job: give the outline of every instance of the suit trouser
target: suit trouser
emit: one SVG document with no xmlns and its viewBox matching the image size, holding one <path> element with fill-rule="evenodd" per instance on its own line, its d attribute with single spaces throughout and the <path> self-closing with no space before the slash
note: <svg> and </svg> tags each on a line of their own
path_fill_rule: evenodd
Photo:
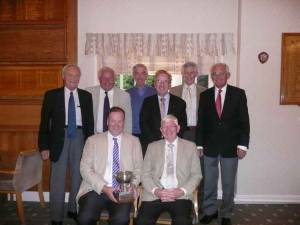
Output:
<svg viewBox="0 0 300 225">
<path fill-rule="evenodd" d="M 204 170 L 205 174 L 204 187 L 204 195 L 203 210 L 206 215 L 211 215 L 215 213 L 218 209 L 217 202 L 217 194 L 218 186 L 219 170 L 218 166 L 220 162 L 222 189 L 222 203 L 219 212 L 220 217 L 230 218 L 233 210 L 234 204 L 234 195 L 236 175 L 238 166 L 238 157 L 231 158 L 215 157 L 210 157 L 204 156 Z"/>
<path fill-rule="evenodd" d="M 172 221 L 172 225 L 192 225 L 192 218 L 191 214 L 192 210 L 192 201 L 190 200 L 182 199 L 178 199 L 178 200 L 171 202 L 162 202 L 161 200 L 147 201 L 143 201 L 139 210 L 137 219 L 136 220 L 135 225 L 155 225 L 157 220 L 162 212 L 167 211 L 165 212 L 171 213 L 170 214 Z"/>
<path fill-rule="evenodd" d="M 129 224 L 130 216 L 130 211 L 133 203 L 125 203 L 117 204 L 110 200 L 106 194 L 102 193 L 100 195 L 94 191 L 91 191 L 80 197 L 79 203 L 78 225 L 95 225 L 98 220 L 102 210 L 107 209 L 109 213 L 109 225 L 125 225 Z"/>
<path fill-rule="evenodd" d="M 76 196 L 78 192 L 82 179 L 80 173 L 80 162 L 82 154 L 84 143 L 84 139 L 83 134 L 81 129 L 77 129 L 76 134 L 76 138 L 72 139 L 67 138 L 67 130 L 65 130 L 65 134 L 64 145 L 60 156 L 58 162 L 51 162 L 51 167 L 50 190 L 50 216 L 52 221 L 63 221 L 64 215 L 65 189 L 65 181 L 67 169 L 68 167 L 70 172 L 71 181 L 69 197 L 68 206 L 68 211 L 75 212 L 77 211 L 76 202 Z"/>
</svg>

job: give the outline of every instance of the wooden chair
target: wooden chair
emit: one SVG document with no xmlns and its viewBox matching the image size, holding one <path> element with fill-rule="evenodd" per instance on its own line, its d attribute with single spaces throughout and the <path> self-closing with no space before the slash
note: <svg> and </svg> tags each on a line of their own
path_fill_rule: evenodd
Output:
<svg viewBox="0 0 300 225">
<path fill-rule="evenodd" d="M 193 206 L 193 224 L 198 224 L 199 219 L 198 210 L 198 189 L 197 187 L 193 193 L 193 200 L 192 198 Z M 168 213 L 162 213 L 156 222 L 156 224 L 171 225 L 172 223 L 171 217 L 170 217 Z M 140 195 L 138 203 L 138 209 L 141 205 L 141 195 Z"/>
<path fill-rule="evenodd" d="M 22 192 L 27 190 L 36 185 L 38 186 L 38 190 L 41 207 L 45 207 L 42 185 L 42 160 L 39 152 L 34 150 L 31 151 L 24 151 L 19 153 L 14 170 L 0 170 L 0 193 L 15 194 L 16 196 L 17 210 L 20 220 L 20 224 L 25 224 L 24 207 L 23 209 Z M 5 157 L 3 154 L 6 152 L 1 151 L 2 156 L 0 156 L 0 163 Z"/>
</svg>

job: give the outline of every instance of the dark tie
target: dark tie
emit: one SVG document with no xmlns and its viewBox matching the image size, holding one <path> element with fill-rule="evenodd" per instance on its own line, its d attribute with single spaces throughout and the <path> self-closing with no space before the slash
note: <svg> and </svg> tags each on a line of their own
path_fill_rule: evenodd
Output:
<svg viewBox="0 0 300 225">
<path fill-rule="evenodd" d="M 221 117 L 222 109 L 222 103 L 221 94 L 222 90 L 220 89 L 219 88 L 218 93 L 215 103 L 216 110 L 219 117 L 219 118 Z"/>
<path fill-rule="evenodd" d="M 75 103 L 73 93 L 74 92 L 70 92 L 70 94 L 68 106 L 68 124 L 67 133 L 67 137 L 73 139 L 71 138 L 75 138 L 76 134 L 76 120 Z"/>
<path fill-rule="evenodd" d="M 105 91 L 105 95 L 103 109 L 103 132 L 107 131 L 108 129 L 107 122 L 107 118 L 109 113 L 110 107 L 108 95 L 107 91 Z"/>
<path fill-rule="evenodd" d="M 116 173 L 120 171 L 119 154 L 119 148 L 117 140 L 117 138 L 113 138 L 113 157 L 112 174 L 112 185 L 113 189 L 117 189 L 119 188 L 119 184 L 116 179 L 115 177 Z"/>
</svg>

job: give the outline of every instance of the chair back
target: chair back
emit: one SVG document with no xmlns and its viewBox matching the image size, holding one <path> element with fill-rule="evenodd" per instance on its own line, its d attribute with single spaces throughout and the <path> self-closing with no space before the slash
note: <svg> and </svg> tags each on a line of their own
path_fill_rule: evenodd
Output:
<svg viewBox="0 0 300 225">
<path fill-rule="evenodd" d="M 41 156 L 39 152 L 34 150 L 33 151 L 21 152 L 18 156 L 16 164 L 15 173 L 13 179 L 13 183 L 16 191 L 22 192 L 41 182 L 42 176 L 42 164 L 43 164 Z"/>
</svg>

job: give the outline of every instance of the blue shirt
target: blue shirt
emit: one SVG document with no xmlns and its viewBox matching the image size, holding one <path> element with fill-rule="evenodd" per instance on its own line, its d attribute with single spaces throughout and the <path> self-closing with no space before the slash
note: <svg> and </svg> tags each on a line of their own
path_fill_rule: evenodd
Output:
<svg viewBox="0 0 300 225">
<path fill-rule="evenodd" d="M 127 91 L 130 95 L 131 99 L 132 113 L 132 133 L 136 134 L 140 134 L 141 133 L 139 121 L 140 121 L 140 113 L 143 102 L 145 98 L 153 95 L 156 94 L 156 90 L 152 87 L 148 86 L 144 86 L 143 88 L 139 88 L 135 87 L 128 89 Z"/>
</svg>

